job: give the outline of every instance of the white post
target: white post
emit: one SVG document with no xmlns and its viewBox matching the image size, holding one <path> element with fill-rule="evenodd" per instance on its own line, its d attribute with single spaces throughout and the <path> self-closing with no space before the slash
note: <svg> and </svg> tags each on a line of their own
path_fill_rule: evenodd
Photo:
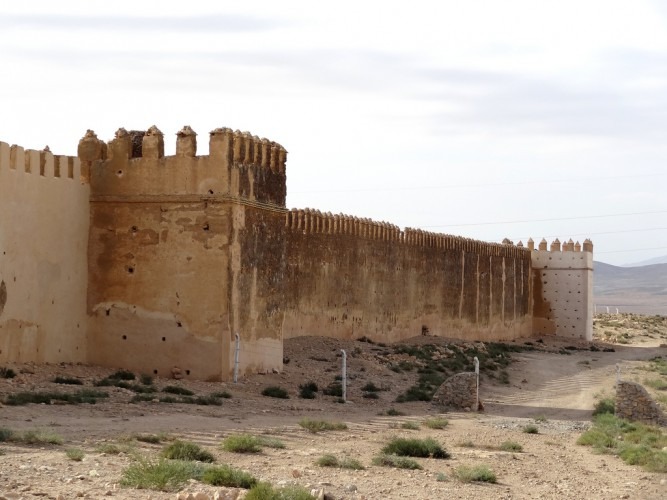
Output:
<svg viewBox="0 0 667 500">
<path fill-rule="evenodd" d="M 621 378 L 621 369 L 620 364 L 617 363 L 616 366 L 616 381 L 617 383 L 620 382 Z"/>
<path fill-rule="evenodd" d="M 342 356 L 342 397 L 343 401 L 346 401 L 346 351 L 342 349 L 341 348 Z"/>
<path fill-rule="evenodd" d="M 609 306 L 606 306 L 606 313 L 608 314 L 610 313 Z"/>
<path fill-rule="evenodd" d="M 616 315 L 620 314 L 619 313 L 619 309 L 618 308 L 614 308 L 616 309 Z"/>
<path fill-rule="evenodd" d="M 479 361 L 477 357 L 474 357 L 474 362 L 476 378 L 476 402 L 475 406 L 474 411 L 478 411 L 479 409 Z"/>
<path fill-rule="evenodd" d="M 234 383 L 238 383 L 238 375 L 239 361 L 240 341 L 240 337 L 238 333 L 235 334 L 236 344 L 235 348 L 234 367 L 234 372 L 233 379 Z"/>
</svg>

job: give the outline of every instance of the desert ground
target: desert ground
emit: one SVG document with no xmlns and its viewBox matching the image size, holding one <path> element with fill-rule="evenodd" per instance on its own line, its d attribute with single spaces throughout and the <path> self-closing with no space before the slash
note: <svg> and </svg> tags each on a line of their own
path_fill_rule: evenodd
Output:
<svg viewBox="0 0 667 500">
<path fill-rule="evenodd" d="M 641 382 L 648 376 L 645 367 L 650 359 L 667 356 L 667 318 L 626 315 L 604 315 L 597 317 L 593 344 L 554 338 L 528 339 L 512 342 L 499 354 L 486 345 L 424 335 L 396 345 L 304 337 L 286 341 L 284 372 L 247 376 L 235 384 L 162 379 L 146 381 L 159 392 L 137 396 L 138 377 L 131 387 L 94 386 L 116 370 L 82 365 L 4 365 L 17 375 L 0 380 L 0 428 L 18 435 L 34 432 L 40 436 L 57 436 L 63 443 L 54 445 L 41 438 L 32 443 L 8 439 L 0 443 L 0 499 L 59 498 L 172 499 L 202 492 L 210 498 L 236 498 L 241 491 L 212 486 L 191 480 L 174 492 L 135 489 L 120 485 L 124 470 L 140 457 L 157 457 L 167 444 L 176 439 L 195 443 L 212 453 L 217 464 L 230 464 L 276 486 L 294 483 L 336 499 L 491 499 L 658 499 L 667 498 L 667 474 L 651 473 L 611 455 L 594 453 L 590 448 L 575 444 L 577 439 L 591 424 L 591 414 L 596 401 L 613 395 L 618 366 L 622 377 Z M 483 364 L 480 391 L 485 410 L 445 412 L 429 401 L 396 402 L 427 371 L 419 354 L 427 351 L 442 359 L 465 359 L 471 352 L 491 353 Z M 452 455 L 449 459 L 417 458 L 421 471 L 372 465 L 373 458 L 392 437 L 432 437 Z M 93 404 L 8 404 L 11 394 L 44 392 L 73 393 L 82 389 L 103 390 L 109 395 Z M 275 438 L 284 444 L 284 448 L 265 447 L 260 453 L 242 454 L 225 451 L 219 446 L 223 438 L 240 433 Z M 191 390 L 195 397 L 225 392 L 217 404 L 189 404 L 170 401 L 163 389 L 168 386 Z M 485 465 L 497 475 L 496 484 L 458 481 L 455 470 L 463 465 Z M 341 365 L 340 349 L 347 351 L 347 403 L 322 391 L 334 387 Z M 318 458 L 326 454 L 356 459 L 366 468 L 359 471 L 316 466 Z M 303 418 L 346 423 L 346 429 L 312 433 L 298 425 Z M 288 400 L 263 396 L 262 390 L 273 385 L 287 390 Z M 313 400 L 300 398 L 300 386 L 313 381 L 319 388 Z M 432 417 L 443 417 L 449 423 L 438 430 L 423 424 Z M 522 451 L 500 451 L 499 444 L 509 441 L 520 444 Z M 55 383 L 56 377 L 78 380 L 82 385 Z M 664 407 L 665 391 L 651 389 Z M 537 426 L 537 433 L 525 433 L 528 425 Z"/>
</svg>

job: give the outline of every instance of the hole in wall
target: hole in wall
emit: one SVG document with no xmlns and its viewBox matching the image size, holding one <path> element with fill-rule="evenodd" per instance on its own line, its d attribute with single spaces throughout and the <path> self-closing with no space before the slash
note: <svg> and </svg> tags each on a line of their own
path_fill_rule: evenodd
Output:
<svg viewBox="0 0 667 500">
<path fill-rule="evenodd" d="M 122 170 L 118 170 L 116 173 L 116 174 L 118 177 L 122 177 L 123 176 L 123 172 Z"/>
<path fill-rule="evenodd" d="M 162 340 L 163 342 L 166 341 L 166 337 L 162 337 Z"/>
<path fill-rule="evenodd" d="M 127 340 L 127 336 L 125 335 L 123 335 L 122 338 L 123 340 Z"/>
<path fill-rule="evenodd" d="M 110 310 L 108 307 L 105 311 L 106 316 L 110 316 Z"/>
<path fill-rule="evenodd" d="M 154 369 L 153 372 L 153 374 L 157 375 L 158 374 L 158 370 L 156 369 Z"/>
<path fill-rule="evenodd" d="M 182 327 L 182 323 L 181 321 L 177 321 L 177 323 L 176 323 L 178 327 Z"/>
<path fill-rule="evenodd" d="M 210 227 L 208 223 L 204 223 L 202 227 L 203 230 L 205 231 L 209 231 Z"/>
<path fill-rule="evenodd" d="M 133 274 L 134 272 L 134 267 L 130 266 L 128 266 L 127 271 L 129 274 Z"/>
<path fill-rule="evenodd" d="M 132 233 L 136 233 L 138 232 L 138 228 L 135 224 L 135 226 L 132 226 L 131 229 Z"/>
<path fill-rule="evenodd" d="M 190 375 L 190 371 L 188 368 L 186 371 L 186 375 Z"/>
<path fill-rule="evenodd" d="M 214 194 L 214 191 L 211 189 L 209 189 L 208 192 L 211 196 L 212 195 Z"/>
</svg>

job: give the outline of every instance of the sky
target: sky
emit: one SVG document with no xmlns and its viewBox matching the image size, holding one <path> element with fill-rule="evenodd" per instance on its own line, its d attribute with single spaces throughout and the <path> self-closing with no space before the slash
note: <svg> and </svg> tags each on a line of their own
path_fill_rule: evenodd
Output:
<svg viewBox="0 0 667 500">
<path fill-rule="evenodd" d="M 276 1 L 211 2 L 38 0 L 0 3 L 0 141 L 39 150 L 47 144 L 55 154 L 76 154 L 77 141 L 90 128 L 108 142 L 119 127 L 144 130 L 154 124 L 164 132 L 166 155 L 175 153 L 175 133 L 187 124 L 199 134 L 198 154 L 208 153 L 208 132 L 217 127 L 230 127 L 274 140 L 288 149 L 288 206 L 348 214 L 409 227 L 491 241 L 562 240 L 593 240 L 596 260 L 622 266 L 667 254 L 667 3 L 658 1 L 536 0 L 357 1 L 318 2 Z"/>
</svg>

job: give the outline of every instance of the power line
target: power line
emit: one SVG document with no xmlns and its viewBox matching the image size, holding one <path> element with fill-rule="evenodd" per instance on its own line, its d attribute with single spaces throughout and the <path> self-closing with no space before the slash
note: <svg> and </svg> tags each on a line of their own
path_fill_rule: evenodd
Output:
<svg viewBox="0 0 667 500">
<path fill-rule="evenodd" d="M 531 219 L 507 221 L 484 222 L 476 223 L 451 224 L 441 225 L 420 226 L 423 227 L 455 227 L 474 226 L 491 225 L 512 224 L 534 222 L 547 222 L 554 221 L 575 220 L 588 219 L 603 218 L 625 216 L 630 216 L 654 214 L 667 213 L 667 210 L 661 210 L 659 211 L 636 212 L 628 213 L 607 214 L 586 216 L 566 217 L 558 218 L 536 219 Z"/>
<path fill-rule="evenodd" d="M 468 188 L 489 187 L 494 187 L 516 185 L 548 184 L 563 183 L 573 183 L 594 182 L 641 178 L 665 176 L 667 173 L 653 173 L 649 174 L 638 174 L 615 176 L 550 179 L 541 180 L 535 179 L 531 180 L 483 183 L 474 183 L 443 185 L 388 187 L 373 187 L 363 188 L 343 189 L 296 191 L 291 191 L 290 194 L 319 193 L 371 192 L 392 191 L 444 190 Z"/>
<path fill-rule="evenodd" d="M 656 228 L 633 229 L 625 230 L 599 232 L 575 233 L 573 234 L 567 233 L 568 237 L 584 236 L 588 237 L 589 236 L 612 234 L 626 233 L 637 232 L 654 231 L 659 230 L 667 230 L 667 227 L 658 227 Z M 556 235 L 551 235 L 541 236 L 544 238 L 556 238 L 562 236 L 562 234 L 558 234 Z M 511 239 L 518 240 L 526 240 L 532 236 L 526 237 L 514 237 Z M 495 238 L 500 240 L 505 237 Z"/>
<path fill-rule="evenodd" d="M 602 251 L 595 251 L 595 254 L 617 253 L 630 252 L 640 251 L 653 250 L 658 250 L 667 249 L 667 245 L 662 247 L 643 248 L 635 249 L 620 250 Z"/>
</svg>

